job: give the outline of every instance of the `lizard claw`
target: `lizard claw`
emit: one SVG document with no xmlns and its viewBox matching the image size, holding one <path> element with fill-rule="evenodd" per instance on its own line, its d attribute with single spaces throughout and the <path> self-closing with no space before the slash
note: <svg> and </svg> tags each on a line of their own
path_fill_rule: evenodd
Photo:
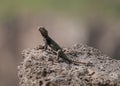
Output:
<svg viewBox="0 0 120 86">
<path fill-rule="evenodd" d="M 36 50 L 43 49 L 44 49 L 44 46 L 40 45 L 39 45 L 35 47 Z"/>
<path fill-rule="evenodd" d="M 34 48 L 37 50 L 42 49 L 43 50 L 47 50 L 46 46 L 38 45 L 38 46 Z"/>
</svg>

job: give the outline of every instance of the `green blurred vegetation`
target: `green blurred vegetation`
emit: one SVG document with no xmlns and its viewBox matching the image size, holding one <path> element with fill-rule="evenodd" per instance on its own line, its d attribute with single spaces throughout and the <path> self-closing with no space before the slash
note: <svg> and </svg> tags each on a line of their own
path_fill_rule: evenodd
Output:
<svg viewBox="0 0 120 86">
<path fill-rule="evenodd" d="M 14 12 L 28 11 L 37 12 L 48 11 L 61 12 L 73 14 L 82 15 L 89 15 L 87 14 L 96 12 L 100 13 L 103 13 L 109 15 L 114 15 L 114 14 L 119 16 L 120 10 L 120 1 L 118 0 L 0 0 L 0 12 L 4 14 L 4 13 L 13 11 L 12 12 L 16 11 Z"/>
</svg>

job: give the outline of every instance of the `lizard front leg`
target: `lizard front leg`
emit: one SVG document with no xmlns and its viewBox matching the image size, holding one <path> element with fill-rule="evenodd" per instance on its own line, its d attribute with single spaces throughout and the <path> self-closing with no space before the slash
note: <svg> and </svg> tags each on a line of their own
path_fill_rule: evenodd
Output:
<svg viewBox="0 0 120 86">
<path fill-rule="evenodd" d="M 47 50 L 48 46 L 48 43 L 46 38 L 43 39 L 44 43 L 44 50 Z"/>
<path fill-rule="evenodd" d="M 62 50 L 60 48 L 57 52 L 57 61 L 59 61 Z"/>
</svg>

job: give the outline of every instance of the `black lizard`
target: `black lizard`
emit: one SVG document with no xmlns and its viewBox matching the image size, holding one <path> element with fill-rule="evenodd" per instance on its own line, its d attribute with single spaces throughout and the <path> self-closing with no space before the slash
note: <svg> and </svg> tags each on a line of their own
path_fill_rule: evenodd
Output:
<svg viewBox="0 0 120 86">
<path fill-rule="evenodd" d="M 45 43 L 45 45 L 41 48 L 44 48 L 46 50 L 48 46 L 52 49 L 57 52 L 58 56 L 58 60 L 60 57 L 69 62 L 70 65 L 72 63 L 77 64 L 79 63 L 86 64 L 85 62 L 75 61 L 70 59 L 66 56 L 62 50 L 62 49 L 50 36 L 49 38 L 48 32 L 44 27 L 40 27 L 39 30 L 42 36 Z"/>
</svg>

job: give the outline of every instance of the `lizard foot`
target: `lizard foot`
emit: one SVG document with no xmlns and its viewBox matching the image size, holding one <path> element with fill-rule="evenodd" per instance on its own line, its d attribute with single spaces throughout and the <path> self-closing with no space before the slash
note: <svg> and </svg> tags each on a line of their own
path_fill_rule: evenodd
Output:
<svg viewBox="0 0 120 86">
<path fill-rule="evenodd" d="M 40 49 L 44 49 L 44 46 L 40 45 L 37 46 L 33 49 L 39 50 Z"/>
</svg>

